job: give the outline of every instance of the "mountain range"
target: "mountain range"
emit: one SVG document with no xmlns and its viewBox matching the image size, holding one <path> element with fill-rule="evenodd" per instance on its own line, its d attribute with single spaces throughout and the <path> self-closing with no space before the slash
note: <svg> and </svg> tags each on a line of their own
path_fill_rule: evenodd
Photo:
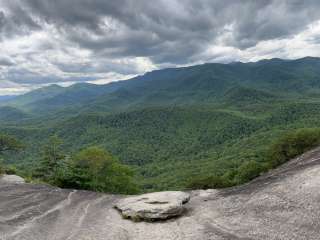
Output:
<svg viewBox="0 0 320 240">
<path fill-rule="evenodd" d="M 67 87 L 52 85 L 0 102 L 0 131 L 14 135 L 26 143 L 29 150 L 19 154 L 13 159 L 5 160 L 23 169 L 31 169 L 41 157 L 39 151 L 50 135 L 56 134 L 63 139 L 65 150 L 71 153 L 89 145 L 99 145 L 109 150 L 123 162 L 132 166 L 137 172 L 144 188 L 156 190 L 181 188 L 188 179 L 202 175 L 206 176 L 223 174 L 227 170 L 236 168 L 247 161 L 263 161 L 262 154 L 279 135 L 292 129 L 318 127 L 320 122 L 320 58 L 307 57 L 302 59 L 292 60 L 272 59 L 246 63 L 236 62 L 228 64 L 211 63 L 189 67 L 164 69 L 150 72 L 132 79 L 103 85 L 80 83 Z"/>
</svg>

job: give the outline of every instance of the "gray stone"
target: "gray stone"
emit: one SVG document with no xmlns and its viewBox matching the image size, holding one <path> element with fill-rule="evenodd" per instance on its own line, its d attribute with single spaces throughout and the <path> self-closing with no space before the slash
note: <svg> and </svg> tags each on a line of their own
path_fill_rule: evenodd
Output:
<svg viewBox="0 0 320 240">
<path fill-rule="evenodd" d="M 5 174 L 0 176 L 0 181 L 11 183 L 20 184 L 25 183 L 25 181 L 22 177 L 15 175 L 7 175 Z"/>
<path fill-rule="evenodd" d="M 162 220 L 178 216 L 182 214 L 185 209 L 183 205 L 190 200 L 190 194 L 178 191 L 167 191 L 165 192 L 158 192 L 140 195 L 126 198 L 119 201 L 115 206 L 121 213 L 123 217 L 132 219 L 133 220 L 145 220 L 147 221 Z"/>
</svg>

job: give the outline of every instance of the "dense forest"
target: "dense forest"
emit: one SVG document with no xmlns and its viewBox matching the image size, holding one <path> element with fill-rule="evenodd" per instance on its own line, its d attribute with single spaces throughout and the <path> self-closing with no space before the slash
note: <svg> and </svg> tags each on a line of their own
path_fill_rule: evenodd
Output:
<svg viewBox="0 0 320 240">
<path fill-rule="evenodd" d="M 110 192 L 133 193 L 141 191 L 226 187 L 244 183 L 275 167 L 293 157 L 317 145 L 320 138 L 320 58 L 304 58 L 296 60 L 271 59 L 253 63 L 207 64 L 183 68 L 167 69 L 154 71 L 133 79 L 100 86 L 82 83 L 65 88 L 55 85 L 36 90 L 21 96 L 0 100 L 0 132 L 3 139 L 16 139 L 18 148 L 3 150 L 1 154 L 3 171 L 15 171 L 33 181 L 41 181 L 60 186 Z"/>
</svg>

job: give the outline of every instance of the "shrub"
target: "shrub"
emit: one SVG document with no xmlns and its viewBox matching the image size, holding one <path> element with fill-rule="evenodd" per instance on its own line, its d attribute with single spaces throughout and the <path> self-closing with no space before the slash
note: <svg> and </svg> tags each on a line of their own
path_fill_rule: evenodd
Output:
<svg viewBox="0 0 320 240">
<path fill-rule="evenodd" d="M 23 147 L 23 146 L 18 140 L 13 137 L 6 135 L 0 134 L 0 158 L 3 153 L 13 151 L 18 151 L 22 149 Z M 3 164 L 0 161 L 0 174 L 4 174 L 5 173 L 10 174 L 10 169 L 8 169 L 1 165 Z M 14 171 L 15 172 L 11 174 L 13 174 L 16 172 Z"/>
<path fill-rule="evenodd" d="M 246 182 L 250 181 L 255 178 L 259 176 L 264 170 L 266 170 L 264 166 L 255 161 L 251 160 L 252 161 L 245 162 L 242 164 L 240 166 L 236 171 L 237 173 L 235 177 L 235 182 L 238 184 L 246 183 Z"/>
<path fill-rule="evenodd" d="M 295 157 L 319 145 L 320 143 L 320 129 L 300 129 L 294 132 L 287 133 L 272 145 L 270 151 L 269 156 L 269 160 L 270 166 L 274 168 Z"/>
<path fill-rule="evenodd" d="M 44 146 L 42 160 L 41 158 L 40 164 L 36 170 L 33 174 L 33 177 L 38 178 L 44 181 L 52 184 L 56 184 L 59 167 L 61 162 L 64 160 L 65 156 L 62 151 L 61 149 L 62 143 L 61 139 L 54 135 L 49 138 L 48 143 Z"/>
<path fill-rule="evenodd" d="M 190 180 L 186 187 L 186 188 L 191 190 L 198 189 L 212 189 L 229 187 L 233 184 L 229 180 L 223 176 L 211 176 L 207 177 L 201 177 L 194 179 Z"/>
<path fill-rule="evenodd" d="M 23 148 L 23 146 L 18 140 L 13 137 L 6 135 L 0 134 L 0 154 L 1 154 L 7 151 L 17 151 Z"/>
<path fill-rule="evenodd" d="M 81 151 L 72 158 L 64 162 L 63 167 L 61 167 L 57 177 L 60 187 L 70 187 L 112 193 L 133 194 L 138 192 L 138 187 L 134 181 L 134 172 L 127 166 L 120 164 L 117 159 L 113 157 L 110 153 L 98 147 L 90 147 Z"/>
<path fill-rule="evenodd" d="M 262 153 L 262 159 L 265 159 L 264 163 L 260 163 L 252 160 L 244 162 L 236 169 L 227 171 L 223 176 L 219 176 L 199 177 L 188 182 L 187 189 L 200 189 L 219 188 L 223 188 L 245 183 L 257 177 L 270 169 L 274 168 L 299 155 L 319 145 L 320 145 L 320 129 L 316 128 L 314 129 L 300 129 L 292 132 L 288 132 L 272 144 L 268 152 L 264 156 Z"/>
<path fill-rule="evenodd" d="M 16 174 L 17 172 L 17 171 L 16 167 L 12 166 L 5 166 L 4 169 L 4 173 L 10 175 Z"/>
</svg>

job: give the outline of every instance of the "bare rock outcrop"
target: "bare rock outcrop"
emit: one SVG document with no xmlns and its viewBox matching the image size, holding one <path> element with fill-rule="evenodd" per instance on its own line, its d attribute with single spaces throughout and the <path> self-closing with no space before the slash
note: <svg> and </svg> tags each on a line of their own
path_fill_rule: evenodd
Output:
<svg viewBox="0 0 320 240">
<path fill-rule="evenodd" d="M 297 158 L 243 186 L 222 190 L 192 191 L 190 200 L 185 206 L 188 210 L 180 217 L 162 221 L 148 222 L 142 221 L 136 222 L 123 218 L 119 212 L 113 207 L 127 196 L 96 193 L 94 192 L 63 189 L 43 185 L 27 184 L 15 184 L 0 180 L 0 240 L 7 240 L 120 240 L 253 240 L 318 240 L 320 235 L 320 147 Z"/>
<path fill-rule="evenodd" d="M 0 175 L 0 181 L 5 182 L 17 184 L 25 183 L 25 181 L 22 177 L 15 175 L 9 175 L 3 174 L 5 175 Z"/>
<path fill-rule="evenodd" d="M 146 194 L 125 198 L 120 200 L 115 206 L 121 213 L 124 218 L 129 218 L 135 221 L 145 220 L 148 221 L 162 220 L 167 219 L 181 215 L 185 211 L 184 204 L 190 200 L 190 194 L 178 191 L 167 191 L 165 192 L 158 192 Z"/>
</svg>

